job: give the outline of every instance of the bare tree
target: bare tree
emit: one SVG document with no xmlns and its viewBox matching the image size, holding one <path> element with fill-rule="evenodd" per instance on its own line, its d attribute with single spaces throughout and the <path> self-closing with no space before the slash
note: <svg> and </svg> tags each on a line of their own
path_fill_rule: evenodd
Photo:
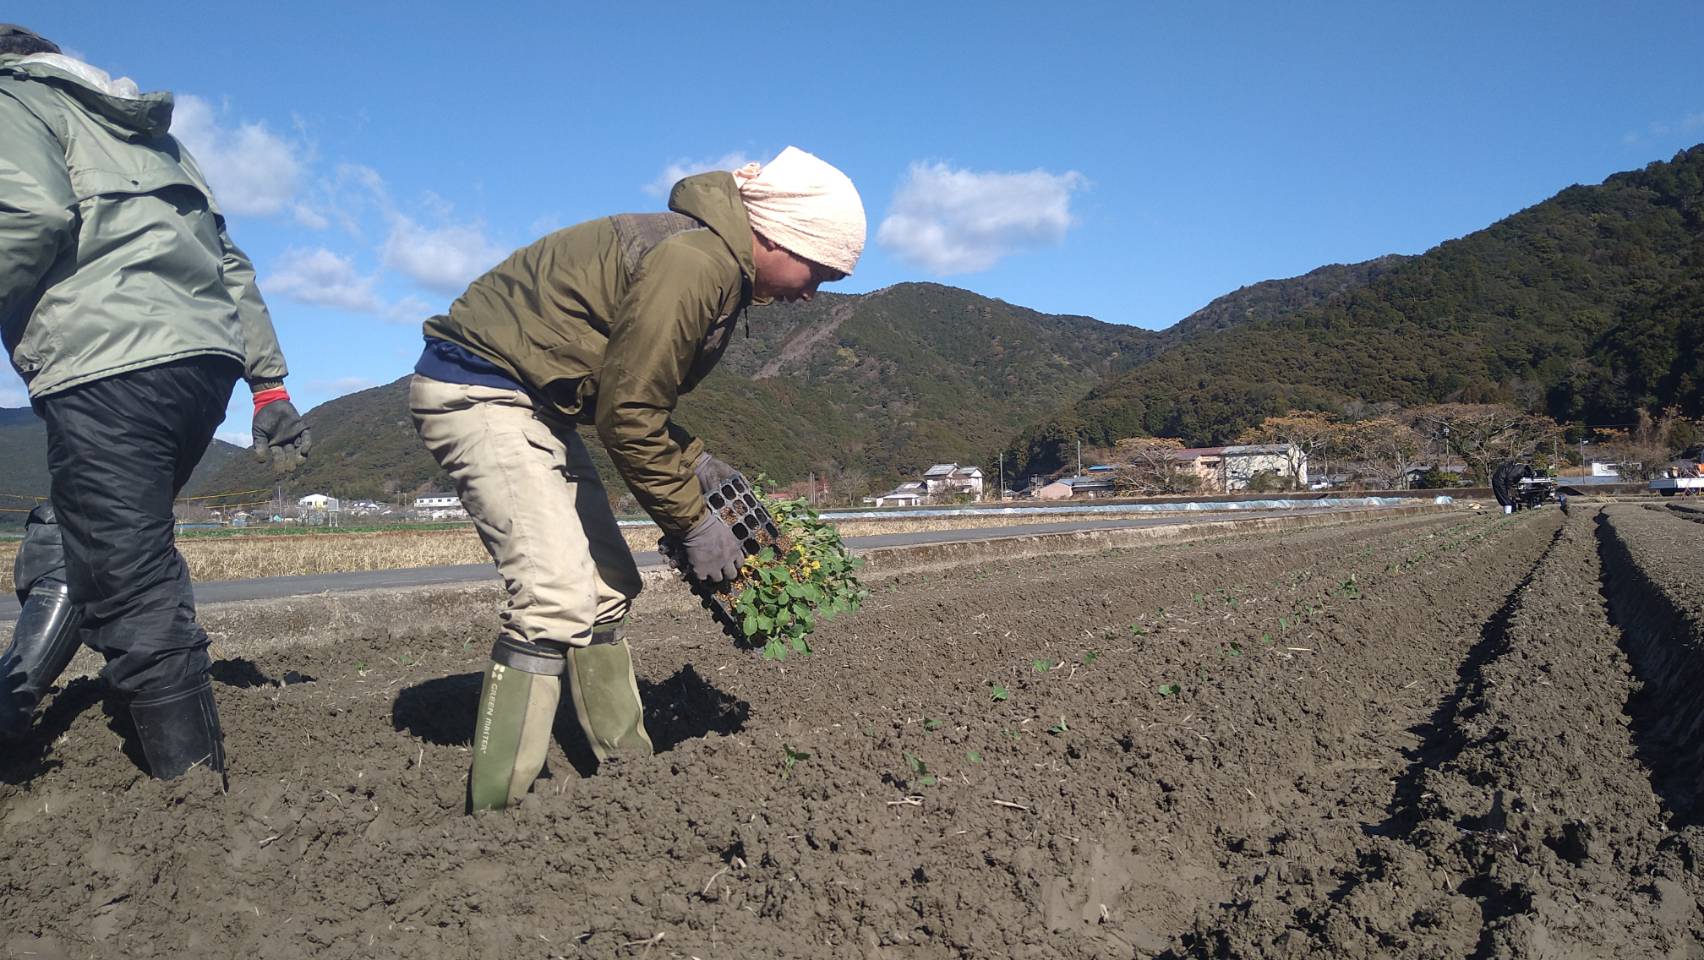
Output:
<svg viewBox="0 0 1704 960">
<path fill-rule="evenodd" d="M 1443 404 L 1414 409 L 1411 422 L 1425 434 L 1443 436 L 1450 452 L 1462 459 L 1476 483 L 1487 484 L 1494 465 L 1504 460 L 1529 458 L 1560 435 L 1559 425 L 1545 417 L 1527 413 L 1507 404 Z"/>
<path fill-rule="evenodd" d="M 1359 471 L 1373 486 L 1383 489 L 1406 489 L 1408 474 L 1423 461 L 1426 438 L 1406 421 L 1393 416 L 1383 416 L 1365 419 L 1346 426 L 1344 447 L 1348 456 L 1359 464 Z"/>
<path fill-rule="evenodd" d="M 1278 416 L 1267 417 L 1257 426 L 1244 430 L 1238 439 L 1241 444 L 1288 444 L 1300 451 L 1301 456 L 1290 459 L 1287 479 L 1296 489 L 1304 486 L 1305 474 L 1309 461 L 1316 461 L 1342 444 L 1345 432 L 1344 426 L 1331 414 L 1308 411 L 1301 411 Z"/>
<path fill-rule="evenodd" d="M 1200 487 L 1200 478 L 1177 457 L 1176 452 L 1184 448 L 1182 442 L 1174 438 L 1125 438 L 1117 441 L 1113 448 L 1094 448 L 1085 450 L 1085 455 L 1114 467 L 1112 480 L 1115 494 L 1122 496 L 1163 495 L 1194 492 Z"/>
</svg>

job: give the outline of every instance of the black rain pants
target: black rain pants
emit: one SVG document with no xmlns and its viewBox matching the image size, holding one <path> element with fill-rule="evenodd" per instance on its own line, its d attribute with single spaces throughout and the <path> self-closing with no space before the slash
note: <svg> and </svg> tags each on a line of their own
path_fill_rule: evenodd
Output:
<svg viewBox="0 0 1704 960">
<path fill-rule="evenodd" d="M 172 687 L 201 675 L 210 667 L 207 636 L 195 621 L 193 596 L 187 568 L 175 545 L 173 502 L 211 441 L 242 369 L 235 360 L 216 356 L 200 356 L 100 379 L 36 400 L 47 426 L 51 497 L 64 541 L 69 595 L 84 608 L 82 640 L 106 658 L 103 676 L 117 693 L 129 695 Z"/>
</svg>

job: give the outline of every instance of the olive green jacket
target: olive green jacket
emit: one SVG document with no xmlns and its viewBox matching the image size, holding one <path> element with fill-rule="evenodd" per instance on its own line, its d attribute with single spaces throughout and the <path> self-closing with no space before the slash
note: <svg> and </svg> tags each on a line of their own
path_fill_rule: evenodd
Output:
<svg viewBox="0 0 1704 960">
<path fill-rule="evenodd" d="M 169 92 L 127 97 L 92 85 L 88 79 L 51 62 L 0 55 L 0 336 L 34 400 L 79 384 L 196 355 L 226 355 L 243 364 L 249 381 L 282 379 L 287 371 L 271 320 L 255 284 L 252 263 L 229 239 L 223 218 L 194 159 L 168 131 L 173 103 Z"/>
<path fill-rule="evenodd" d="M 677 182 L 668 201 L 671 213 L 627 214 L 586 222 L 551 234 L 518 251 L 478 280 L 444 314 L 425 321 L 425 335 L 454 342 L 497 365 L 526 388 L 547 415 L 559 420 L 591 424 L 638 501 L 668 534 L 683 535 L 707 509 L 690 465 L 703 447 L 670 419 L 679 398 L 706 375 L 724 352 L 739 313 L 752 302 L 752 231 L 732 175 L 716 171 Z"/>
</svg>

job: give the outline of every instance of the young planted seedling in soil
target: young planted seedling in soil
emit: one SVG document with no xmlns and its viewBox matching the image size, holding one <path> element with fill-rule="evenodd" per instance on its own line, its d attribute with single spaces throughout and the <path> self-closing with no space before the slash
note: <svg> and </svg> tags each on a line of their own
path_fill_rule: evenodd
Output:
<svg viewBox="0 0 1704 960">
<path fill-rule="evenodd" d="M 928 770 L 927 764 L 916 754 L 905 752 L 904 757 L 910 770 L 918 785 L 925 787 L 937 785 L 938 778 Z"/>
<path fill-rule="evenodd" d="M 799 763 L 810 759 L 811 753 L 795 749 L 790 745 L 784 745 L 784 754 L 780 775 L 781 779 L 789 779 L 795 766 Z"/>
</svg>

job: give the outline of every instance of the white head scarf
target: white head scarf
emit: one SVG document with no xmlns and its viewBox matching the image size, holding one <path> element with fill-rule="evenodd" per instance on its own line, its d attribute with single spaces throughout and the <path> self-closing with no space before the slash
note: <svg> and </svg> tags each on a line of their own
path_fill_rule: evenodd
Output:
<svg viewBox="0 0 1704 960">
<path fill-rule="evenodd" d="M 846 174 L 809 153 L 790 145 L 767 165 L 750 163 L 733 173 L 754 230 L 795 255 L 849 275 L 860 257 L 866 237 L 866 219 L 860 195 Z"/>
</svg>

